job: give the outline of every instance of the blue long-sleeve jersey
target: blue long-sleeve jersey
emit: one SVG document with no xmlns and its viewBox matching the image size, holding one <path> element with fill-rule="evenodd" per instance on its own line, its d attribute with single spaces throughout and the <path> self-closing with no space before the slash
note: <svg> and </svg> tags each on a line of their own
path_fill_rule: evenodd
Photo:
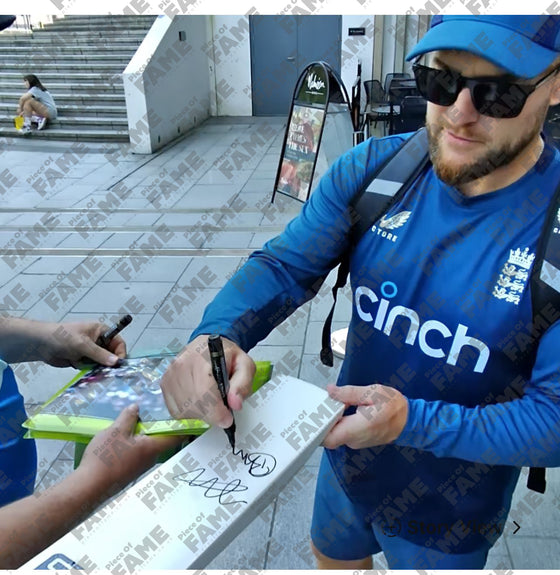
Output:
<svg viewBox="0 0 560 575">
<path fill-rule="evenodd" d="M 358 451 L 343 447 L 329 452 L 331 462 L 348 495 L 370 507 L 372 521 L 382 525 L 400 524 L 402 537 L 452 553 L 465 553 L 496 538 L 504 524 L 521 466 L 560 466 L 560 355 L 558 351 L 560 324 L 554 316 L 544 318 L 540 329 L 530 330 L 532 321 L 530 276 L 548 205 L 560 177 L 560 154 L 547 144 L 537 164 L 517 182 L 494 192 L 470 198 L 439 180 L 429 166 L 399 202 L 362 237 L 352 252 L 350 274 L 353 304 L 345 357 L 337 385 L 369 385 L 375 382 L 396 387 L 409 399 L 409 416 L 402 434 L 390 445 Z M 349 244 L 349 201 L 404 138 L 399 136 L 378 140 L 370 139 L 337 160 L 297 216 L 281 234 L 252 255 L 205 311 L 201 324 L 193 334 L 219 332 L 248 351 L 299 306 L 312 297 Z"/>
</svg>

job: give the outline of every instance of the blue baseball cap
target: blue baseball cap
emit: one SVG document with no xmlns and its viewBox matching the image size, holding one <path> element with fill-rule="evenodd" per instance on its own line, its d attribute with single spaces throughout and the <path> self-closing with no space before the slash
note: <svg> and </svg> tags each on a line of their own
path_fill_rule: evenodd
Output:
<svg viewBox="0 0 560 575">
<path fill-rule="evenodd" d="M 460 50 L 469 52 L 487 60 L 517 77 L 530 78 L 537 76 L 552 64 L 554 60 L 560 56 L 560 17 L 554 16 L 533 15 L 475 16 L 439 15 L 432 18 L 430 28 L 405 59 L 410 60 L 429 52 L 441 50 Z"/>
</svg>

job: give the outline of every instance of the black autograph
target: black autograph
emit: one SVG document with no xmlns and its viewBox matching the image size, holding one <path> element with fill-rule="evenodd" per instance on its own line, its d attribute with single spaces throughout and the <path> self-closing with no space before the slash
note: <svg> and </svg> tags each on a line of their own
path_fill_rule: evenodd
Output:
<svg viewBox="0 0 560 575">
<path fill-rule="evenodd" d="M 276 460 L 274 456 L 262 453 L 244 453 L 242 449 L 232 452 L 235 456 L 240 455 L 242 460 L 245 465 L 249 465 L 249 474 L 255 477 L 263 477 L 272 473 L 276 466 Z"/>
<path fill-rule="evenodd" d="M 223 500 L 224 497 L 232 493 L 246 491 L 249 487 L 242 485 L 239 479 L 232 480 L 226 483 L 220 482 L 217 477 L 209 479 L 200 479 L 207 469 L 200 468 L 175 476 L 175 480 L 186 482 L 189 486 L 205 488 L 204 496 L 207 498 L 218 498 L 219 504 L 226 505 L 240 503 L 248 503 L 244 500 L 233 501 L 235 500 Z"/>
<path fill-rule="evenodd" d="M 244 500 L 225 500 L 224 496 L 249 490 L 246 485 L 242 485 L 240 479 L 230 480 L 228 483 L 220 482 L 218 477 L 214 477 L 209 479 L 201 479 L 202 475 L 206 472 L 206 468 L 199 468 L 194 470 L 174 476 L 175 480 L 184 482 L 193 487 L 200 487 L 205 489 L 204 496 L 207 498 L 217 498 L 219 503 L 223 505 L 227 505 L 239 503 L 248 503 Z M 259 453 L 244 453 L 241 448 L 237 452 L 233 451 L 234 456 L 240 456 L 244 464 L 249 466 L 249 474 L 254 477 L 263 477 L 270 474 L 275 468 L 277 463 L 275 457 L 269 454 Z"/>
</svg>

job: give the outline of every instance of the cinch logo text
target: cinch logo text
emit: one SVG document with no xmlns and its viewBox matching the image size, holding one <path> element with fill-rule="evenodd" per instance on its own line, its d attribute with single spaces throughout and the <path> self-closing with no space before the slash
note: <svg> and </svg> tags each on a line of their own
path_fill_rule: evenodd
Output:
<svg viewBox="0 0 560 575">
<path fill-rule="evenodd" d="M 417 341 L 421 350 L 425 355 L 435 358 L 447 358 L 446 363 L 455 366 L 463 347 L 468 346 L 473 348 L 479 352 L 478 358 L 473 371 L 479 373 L 483 372 L 489 359 L 490 349 L 481 341 L 467 335 L 468 327 L 459 323 L 454 333 L 442 322 L 435 320 L 430 320 L 422 322 L 417 312 L 412 309 L 400 305 L 396 305 L 391 308 L 389 300 L 395 297 L 398 291 L 397 285 L 392 282 L 384 282 L 381 287 L 381 294 L 386 297 L 381 299 L 369 288 L 365 286 L 359 286 L 355 292 L 355 304 L 359 316 L 364 322 L 373 323 L 373 328 L 382 331 L 385 335 L 390 336 L 397 317 L 403 317 L 411 321 L 404 342 L 412 347 Z M 432 347 L 427 341 L 429 332 L 437 332 L 442 339 L 453 338 L 448 352 L 444 351 L 443 347 Z M 380 302 L 375 317 L 368 311 L 364 309 L 364 300 L 368 300 L 372 303 Z M 430 341 L 434 342 L 434 335 L 430 335 Z"/>
</svg>

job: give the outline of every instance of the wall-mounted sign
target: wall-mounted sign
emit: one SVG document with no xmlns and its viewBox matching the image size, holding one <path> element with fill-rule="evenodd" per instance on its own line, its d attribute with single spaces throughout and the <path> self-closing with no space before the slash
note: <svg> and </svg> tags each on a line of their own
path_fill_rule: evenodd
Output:
<svg viewBox="0 0 560 575">
<path fill-rule="evenodd" d="M 349 28 L 348 29 L 348 35 L 351 36 L 359 36 L 357 35 L 364 36 L 365 34 L 365 27 L 353 27 Z"/>
<path fill-rule="evenodd" d="M 277 191 L 304 202 L 309 198 L 319 149 L 329 102 L 345 102 L 348 106 L 348 97 L 340 79 L 326 62 L 319 62 L 308 65 L 299 78 L 295 89 L 274 188 L 272 202 Z"/>
</svg>

